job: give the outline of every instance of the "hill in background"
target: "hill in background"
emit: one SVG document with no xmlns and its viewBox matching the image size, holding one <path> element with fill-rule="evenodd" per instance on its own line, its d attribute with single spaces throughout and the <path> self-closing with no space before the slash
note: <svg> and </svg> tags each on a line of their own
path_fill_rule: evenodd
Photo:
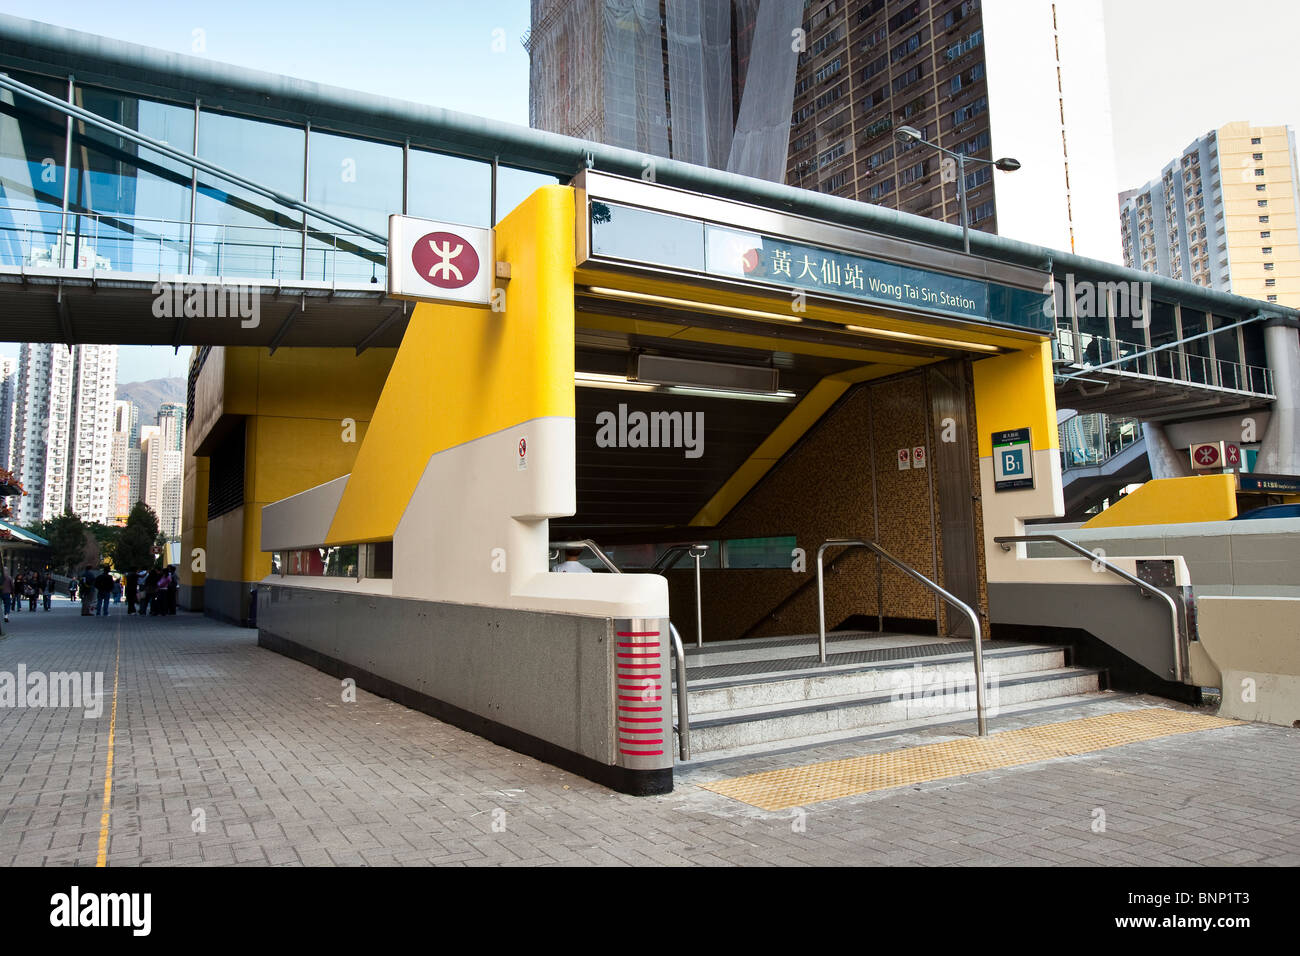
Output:
<svg viewBox="0 0 1300 956">
<path fill-rule="evenodd" d="M 140 407 L 140 422 L 142 426 L 156 424 L 158 408 L 161 404 L 167 402 L 185 403 L 187 395 L 187 380 L 181 376 L 117 384 L 117 399 L 134 401 Z"/>
</svg>

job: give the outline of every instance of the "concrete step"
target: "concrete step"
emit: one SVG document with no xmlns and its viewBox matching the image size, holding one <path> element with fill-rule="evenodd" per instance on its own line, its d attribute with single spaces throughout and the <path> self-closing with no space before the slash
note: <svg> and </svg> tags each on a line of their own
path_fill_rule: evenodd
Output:
<svg viewBox="0 0 1300 956">
<path fill-rule="evenodd" d="M 796 658 L 818 655 L 818 638 L 815 633 L 720 642 L 699 648 L 689 646 L 685 648 L 688 669 L 735 663 Z M 956 646 L 969 645 L 969 640 L 859 631 L 840 631 L 827 634 L 828 655 L 866 650 L 900 648 L 913 646 L 920 642 L 931 643 L 952 643 Z"/>
<path fill-rule="evenodd" d="M 948 655 L 906 658 L 885 663 L 853 663 L 799 668 L 745 676 L 692 679 L 688 671 L 690 717 L 692 722 L 707 715 L 792 702 L 812 702 L 825 699 L 869 696 L 878 693 L 915 694 L 935 685 L 973 681 L 973 662 L 969 642 L 958 642 L 960 650 Z M 1063 668 L 1066 662 L 1064 648 L 1033 645 L 984 653 L 985 679 L 1002 679 L 1017 674 Z"/>
<path fill-rule="evenodd" d="M 950 671 L 949 683 L 888 691 L 883 690 L 753 704 L 691 717 L 691 747 L 696 755 L 782 741 L 932 718 L 950 718 L 953 714 L 974 708 L 973 664 L 965 664 Z M 996 676 L 985 696 L 988 715 L 991 719 L 1002 707 L 1030 701 L 1096 692 L 1101 684 L 1097 668 L 1055 667 L 1049 669 Z"/>
<path fill-rule="evenodd" d="M 899 736 L 934 733 L 973 736 L 976 731 L 974 709 L 915 720 L 906 720 L 860 728 L 853 728 L 703 752 L 694 747 L 690 761 L 676 761 L 680 771 L 687 771 L 702 769 L 749 758 L 834 747 Z M 1135 695 L 1126 692 L 1100 691 L 1034 700 L 1001 706 L 998 716 L 1004 719 L 1033 715 L 1036 722 L 1050 723 L 1062 719 L 1058 714 L 1061 710 L 1087 708 L 1091 712 L 1107 712 Z M 989 732 L 998 732 L 999 720 L 989 718 Z M 832 760 L 842 756 L 843 752 L 830 751 Z"/>
</svg>

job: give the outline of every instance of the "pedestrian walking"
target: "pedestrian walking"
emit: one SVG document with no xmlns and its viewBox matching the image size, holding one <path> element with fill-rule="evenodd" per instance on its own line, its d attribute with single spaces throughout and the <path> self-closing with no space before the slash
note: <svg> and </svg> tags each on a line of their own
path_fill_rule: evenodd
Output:
<svg viewBox="0 0 1300 956">
<path fill-rule="evenodd" d="M 94 580 L 94 588 L 97 594 L 97 599 L 95 616 L 108 616 L 111 593 L 113 586 L 113 579 L 106 566 Z"/>
<path fill-rule="evenodd" d="M 0 569 L 0 598 L 2 598 L 3 604 L 4 623 L 9 621 L 9 614 L 12 608 L 14 588 L 14 580 L 8 569 Z"/>
<path fill-rule="evenodd" d="M 175 566 L 169 566 L 168 571 L 169 581 L 167 589 L 167 596 L 166 613 L 170 615 L 175 615 L 177 608 L 177 597 L 179 585 L 179 578 Z"/>
<path fill-rule="evenodd" d="M 39 590 L 39 582 L 36 574 L 33 572 L 28 577 L 24 586 L 24 596 L 28 601 L 28 609 L 30 613 L 35 613 Z"/>
<path fill-rule="evenodd" d="M 26 581 L 25 574 L 21 571 L 14 577 L 13 592 L 13 609 L 15 613 L 21 613 Z"/>
<path fill-rule="evenodd" d="M 138 585 L 139 581 L 136 569 L 132 568 L 126 574 L 124 580 L 125 595 L 127 603 L 127 614 L 134 614 L 136 610 L 138 591 Z"/>
<path fill-rule="evenodd" d="M 161 575 L 157 568 L 149 568 L 145 578 L 145 603 L 139 612 L 143 614 L 147 612 L 151 617 L 158 614 L 157 605 L 158 585 Z"/>
<path fill-rule="evenodd" d="M 48 570 L 44 578 L 42 589 L 43 609 L 47 612 L 51 610 L 51 604 L 55 583 L 53 572 Z"/>
<path fill-rule="evenodd" d="M 94 599 L 96 575 L 92 566 L 86 565 L 80 577 L 78 584 L 78 592 L 81 602 L 81 616 L 92 616 L 92 608 Z"/>
</svg>

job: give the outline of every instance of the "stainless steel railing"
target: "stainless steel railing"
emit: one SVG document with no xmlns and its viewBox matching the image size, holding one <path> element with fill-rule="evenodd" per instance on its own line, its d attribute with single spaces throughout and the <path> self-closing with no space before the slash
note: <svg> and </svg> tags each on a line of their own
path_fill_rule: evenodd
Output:
<svg viewBox="0 0 1300 956">
<path fill-rule="evenodd" d="M 1054 534 L 1032 534 L 1026 535 L 994 537 L 994 541 L 1000 545 L 1004 551 L 1009 551 L 1014 543 L 1053 542 L 1075 552 L 1139 588 L 1145 597 L 1160 597 L 1170 609 L 1175 679 L 1184 684 L 1187 667 L 1187 641 L 1181 625 L 1176 602 L 1165 592 L 1133 575 L 1107 560 L 1104 556 L 1062 536 Z"/>
<path fill-rule="evenodd" d="M 1060 325 L 1057 330 L 1056 349 L 1061 360 L 1081 369 L 1095 369 L 1111 373 L 1131 373 L 1153 378 L 1272 396 L 1274 392 L 1272 369 L 1237 362 L 1230 359 L 1211 359 L 1206 355 L 1200 355 L 1175 343 L 1156 347 L 1084 332 L 1075 333 L 1069 325 Z"/>
<path fill-rule="evenodd" d="M 978 736 L 987 736 L 984 675 L 982 653 L 982 631 L 978 616 L 971 607 L 913 568 L 893 556 L 874 542 L 857 539 L 829 539 L 820 546 L 817 553 L 818 620 L 819 634 L 819 657 L 822 664 L 827 662 L 825 613 L 824 554 L 829 547 L 864 547 L 876 555 L 878 566 L 878 575 L 882 571 L 881 562 L 886 561 L 931 591 L 967 616 L 972 626 L 974 671 L 976 695 L 976 717 Z M 881 607 L 878 603 L 878 613 L 883 620 Z"/>
<path fill-rule="evenodd" d="M 703 543 L 672 545 L 650 567 L 651 572 L 662 574 L 671 569 L 682 556 L 689 555 L 694 563 L 697 634 L 697 648 L 703 647 L 702 632 L 702 603 L 701 560 L 708 552 L 708 545 Z"/>
<path fill-rule="evenodd" d="M 683 761 L 690 760 L 690 739 L 688 694 L 685 651 L 679 632 L 670 620 L 669 624 L 672 650 L 676 660 L 679 752 Z M 587 549 L 612 573 L 623 573 L 600 547 L 597 543 L 590 539 L 580 539 L 571 541 L 551 542 L 550 547 L 556 557 L 562 550 L 577 549 Z"/>
</svg>

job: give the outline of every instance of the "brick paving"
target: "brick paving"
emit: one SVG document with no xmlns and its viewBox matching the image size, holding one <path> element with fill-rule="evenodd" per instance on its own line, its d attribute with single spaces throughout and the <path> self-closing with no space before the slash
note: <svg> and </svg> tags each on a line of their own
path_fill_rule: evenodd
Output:
<svg viewBox="0 0 1300 956">
<path fill-rule="evenodd" d="M 115 654 L 121 649 L 107 865 L 769 865 L 1300 865 L 1300 731 L 1253 724 L 1158 739 L 1079 756 L 840 799 L 789 811 L 765 812 L 698 787 L 705 780 L 947 739 L 970 732 L 958 726 L 679 771 L 675 793 L 653 798 L 627 797 L 363 691 L 345 704 L 338 680 L 256 646 L 255 633 L 186 613 L 163 619 L 126 617 L 118 604 L 109 618 L 84 618 L 64 597 L 53 612 L 13 615 L 0 644 L 0 672 L 103 671 L 104 712 L 96 718 L 70 707 L 0 707 L 0 865 L 95 865 L 100 835 Z M 1170 706 L 1156 699 L 1099 697 L 1093 705 L 995 719 L 994 731 L 1128 707 Z"/>
</svg>

